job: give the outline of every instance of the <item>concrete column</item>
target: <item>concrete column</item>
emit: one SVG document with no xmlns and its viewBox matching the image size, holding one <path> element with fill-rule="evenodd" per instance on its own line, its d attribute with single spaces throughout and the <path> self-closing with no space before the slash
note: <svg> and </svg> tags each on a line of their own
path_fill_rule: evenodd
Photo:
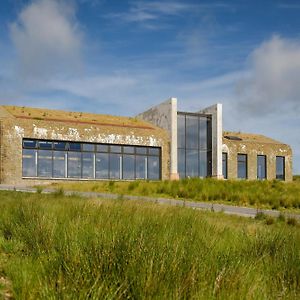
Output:
<svg viewBox="0 0 300 300">
<path fill-rule="evenodd" d="M 170 178 L 175 180 L 179 179 L 177 168 L 177 98 L 172 97 L 166 101 L 158 105 L 153 107 L 146 111 L 136 116 L 139 118 L 149 122 L 156 126 L 166 130 L 169 135 L 171 147 L 170 148 Z"/>
<path fill-rule="evenodd" d="M 222 136 L 223 132 L 222 123 L 222 104 L 219 103 L 212 106 L 206 108 L 200 111 L 201 113 L 210 114 L 212 115 L 212 176 L 218 178 L 222 179 L 223 178 L 222 171 Z"/>
</svg>

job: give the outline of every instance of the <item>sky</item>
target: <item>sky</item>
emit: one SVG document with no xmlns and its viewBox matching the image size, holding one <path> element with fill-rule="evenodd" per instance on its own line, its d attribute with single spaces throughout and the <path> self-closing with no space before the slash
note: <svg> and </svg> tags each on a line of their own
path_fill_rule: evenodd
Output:
<svg viewBox="0 0 300 300">
<path fill-rule="evenodd" d="M 156 1 L 96 0 L 0 0 L 0 104 L 40 107 L 107 114 L 133 116 L 171 97 L 177 97 L 179 110 L 186 111 L 196 111 L 216 103 L 223 103 L 223 130 L 263 134 L 292 146 L 294 157 L 294 173 L 300 175 L 300 0 L 229 0 L 225 1 L 177 0 Z"/>
</svg>

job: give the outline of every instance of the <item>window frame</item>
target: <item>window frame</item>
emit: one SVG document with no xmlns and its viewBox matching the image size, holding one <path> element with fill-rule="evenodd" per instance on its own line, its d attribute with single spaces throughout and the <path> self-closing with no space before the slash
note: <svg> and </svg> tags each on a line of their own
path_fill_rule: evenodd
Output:
<svg viewBox="0 0 300 300">
<path fill-rule="evenodd" d="M 267 156 L 263 154 L 258 154 L 257 157 L 257 179 L 260 180 L 266 180 L 267 178 Z M 264 158 L 264 175 L 266 176 L 262 177 L 259 177 L 259 158 L 263 158 L 262 157 Z"/>
<path fill-rule="evenodd" d="M 285 163 L 286 157 L 284 156 L 280 155 L 275 157 L 275 176 L 276 180 L 285 181 L 286 179 L 286 169 L 285 171 L 286 165 L 286 161 Z M 281 158 L 283 163 L 283 171 L 282 178 L 279 177 L 282 175 L 278 175 L 277 170 L 277 159 L 280 158 Z"/>
<path fill-rule="evenodd" d="M 183 143 L 178 143 L 177 148 L 177 165 L 179 176 L 182 178 L 189 178 L 190 176 L 187 172 L 187 163 L 188 165 L 187 156 L 188 152 L 193 150 L 197 150 L 197 172 L 196 176 L 191 176 L 193 177 L 203 178 L 212 176 L 212 114 L 194 113 L 177 111 L 177 123 L 180 118 L 183 128 L 179 129 L 177 124 L 177 138 Z M 195 146 L 191 147 L 187 144 L 187 117 L 197 118 L 197 131 L 196 135 L 197 137 L 197 141 Z M 206 134 L 205 133 L 206 143 L 205 148 L 201 142 L 201 124 L 204 120 L 205 118 L 205 122 L 206 126 L 205 128 Z M 206 155 L 206 162 L 205 175 L 201 174 L 201 157 L 205 151 Z M 180 161 L 179 157 L 179 153 L 183 154 L 183 161 Z M 179 130 L 184 137 L 179 138 Z"/>
<path fill-rule="evenodd" d="M 228 179 L 228 153 L 226 152 L 222 152 L 222 174 L 224 179 Z M 224 172 L 224 163 L 225 161 L 226 171 L 224 175 Z M 225 159 L 224 161 L 224 157 L 225 155 Z"/>
<path fill-rule="evenodd" d="M 140 180 L 144 178 L 137 178 L 136 163 L 138 157 L 142 157 L 146 158 L 145 165 L 145 172 L 146 172 L 144 180 L 151 179 L 149 176 L 149 170 L 148 165 L 149 157 L 158 157 L 159 168 L 156 180 L 161 180 L 162 176 L 162 151 L 161 147 L 155 147 L 142 145 L 120 144 L 97 143 L 93 143 L 77 141 L 39 139 L 23 138 L 22 141 L 22 178 L 48 179 L 61 180 Z M 52 155 L 51 165 L 52 167 L 52 171 L 51 176 L 39 176 L 38 170 L 39 166 L 38 158 L 41 151 L 51 151 Z M 25 176 L 23 152 L 30 150 L 34 152 L 35 166 L 35 176 Z M 105 178 L 97 178 L 97 172 L 101 172 L 101 170 L 97 170 L 96 164 L 97 166 L 96 157 L 99 154 L 106 154 L 108 159 L 107 173 Z M 69 167 L 69 153 L 77 153 L 80 157 L 79 162 L 80 176 L 74 176 L 70 177 Z M 64 177 L 54 177 L 54 156 L 58 153 L 64 153 L 64 159 L 60 160 L 64 162 L 64 170 L 61 170 L 61 174 L 64 174 Z M 93 154 L 93 177 L 84 176 L 84 154 Z M 133 178 L 124 178 L 123 174 L 124 172 L 124 161 L 123 157 L 127 156 L 131 156 L 133 160 L 134 164 L 132 167 L 134 174 Z M 120 178 L 111 178 L 110 157 L 112 155 L 116 155 L 120 158 L 119 169 Z M 39 149 L 39 143 L 51 143 L 51 149 Z M 61 142 L 62 146 L 57 149 L 54 145 L 59 145 Z M 69 146 L 75 144 L 77 145 L 76 149 Z M 26 141 L 33 142 L 30 144 L 26 146 Z M 59 174 L 60 173 L 55 167 L 55 173 Z M 84 147 L 84 145 L 92 145 L 90 146 Z"/>
<path fill-rule="evenodd" d="M 248 178 L 248 154 L 244 153 L 237 153 L 237 178 L 240 179 L 247 180 Z M 239 174 L 239 163 L 245 163 L 245 177 L 240 177 Z M 245 161 L 239 160 L 239 157 L 245 157 Z"/>
</svg>

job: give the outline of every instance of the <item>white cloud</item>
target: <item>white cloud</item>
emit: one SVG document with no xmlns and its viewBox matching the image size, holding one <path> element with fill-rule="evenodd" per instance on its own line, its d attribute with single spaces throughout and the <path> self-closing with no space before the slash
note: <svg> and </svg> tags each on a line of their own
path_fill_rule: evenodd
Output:
<svg viewBox="0 0 300 300">
<path fill-rule="evenodd" d="M 300 111 L 300 41 L 285 39 L 275 36 L 269 40 L 260 45 L 250 56 L 250 77 L 239 82 L 237 86 L 237 93 L 240 99 L 240 102 L 246 110 L 251 113 L 271 113 L 281 111 L 291 111 L 295 112 Z"/>
<path fill-rule="evenodd" d="M 34 0 L 20 12 L 16 21 L 10 25 L 10 35 L 16 50 L 18 56 L 19 70 L 22 76 L 26 78 L 47 77 L 55 73 L 63 72 L 66 73 L 71 70 L 74 70 L 74 66 L 78 67 L 80 59 L 80 53 L 82 46 L 82 36 L 75 18 L 75 9 L 69 2 L 54 0 Z"/>
</svg>

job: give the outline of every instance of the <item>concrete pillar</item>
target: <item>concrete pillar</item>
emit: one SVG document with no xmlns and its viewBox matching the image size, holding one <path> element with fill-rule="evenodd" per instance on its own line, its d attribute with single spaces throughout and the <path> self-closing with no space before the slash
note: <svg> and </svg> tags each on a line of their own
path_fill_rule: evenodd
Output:
<svg viewBox="0 0 300 300">
<path fill-rule="evenodd" d="M 158 105 L 153 107 L 146 111 L 136 116 L 139 118 L 149 122 L 161 128 L 166 130 L 168 132 L 171 144 L 170 151 L 170 180 L 178 180 L 179 176 L 177 168 L 177 98 L 172 97 L 166 101 Z"/>
<path fill-rule="evenodd" d="M 221 179 L 223 178 L 222 171 L 222 136 L 223 132 L 222 123 L 222 104 L 218 103 L 218 104 L 213 105 L 204 109 L 200 111 L 201 113 L 210 114 L 212 115 L 212 176 Z"/>
</svg>

